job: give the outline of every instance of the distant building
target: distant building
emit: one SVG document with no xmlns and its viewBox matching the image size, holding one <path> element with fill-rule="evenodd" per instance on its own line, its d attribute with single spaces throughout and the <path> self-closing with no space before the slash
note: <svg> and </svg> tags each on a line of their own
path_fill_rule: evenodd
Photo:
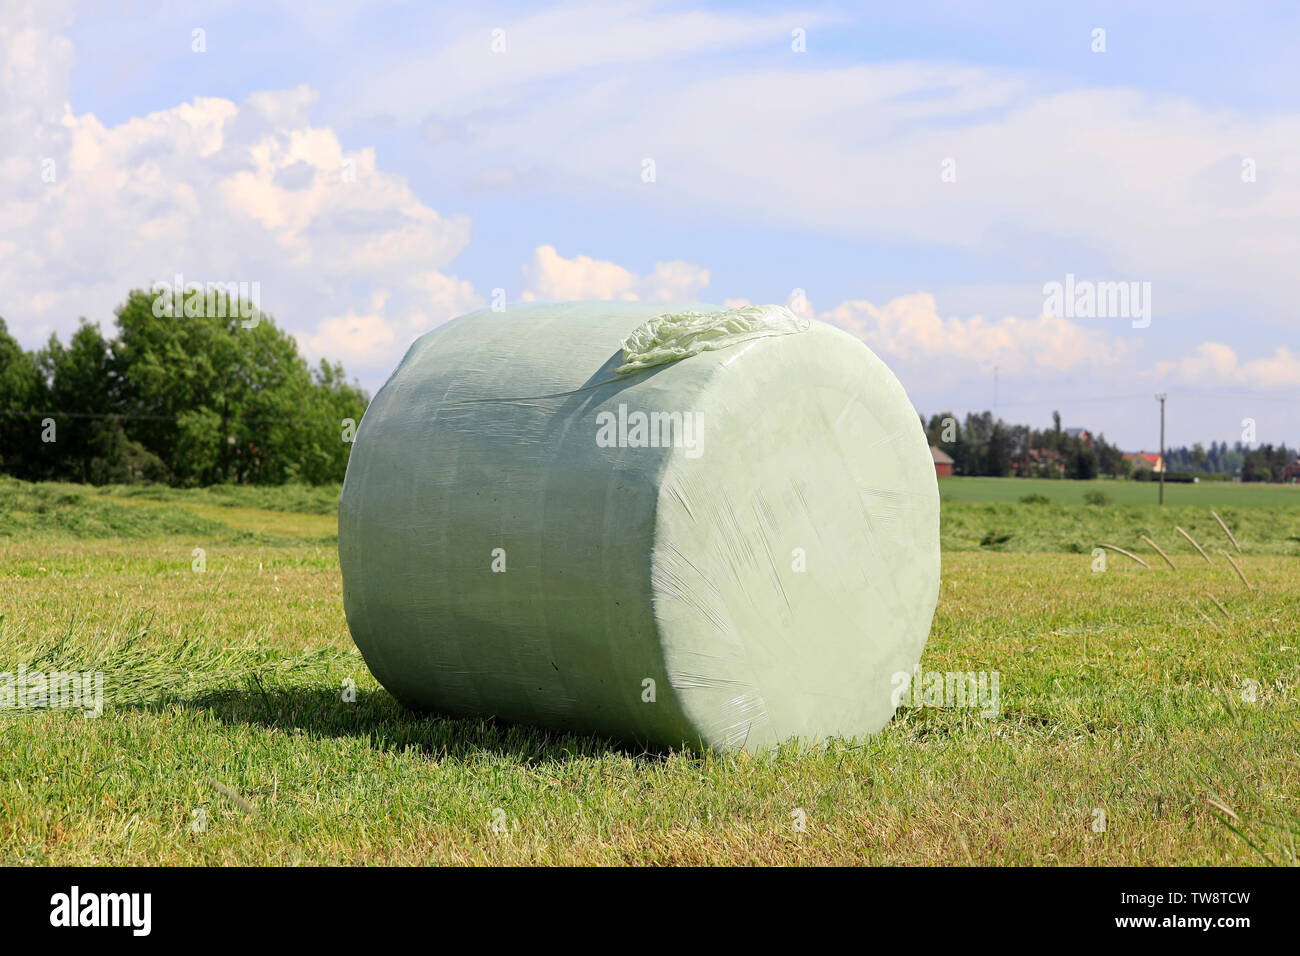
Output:
<svg viewBox="0 0 1300 956">
<path fill-rule="evenodd" d="M 1063 433 L 1069 438 L 1079 440 L 1085 449 L 1090 449 L 1092 446 L 1092 435 L 1086 428 L 1066 428 Z"/>
<path fill-rule="evenodd" d="M 1282 482 L 1300 482 L 1300 458 L 1297 459 L 1283 469 L 1282 476 Z"/>
<path fill-rule="evenodd" d="M 1040 476 L 1043 471 L 1054 471 L 1059 475 L 1063 475 L 1065 470 L 1065 460 L 1063 455 L 1055 450 L 1044 448 L 1034 448 L 1028 450 L 1026 455 L 1029 468 L 1029 474 L 1033 475 L 1036 471 Z M 1021 474 L 1018 468 L 1017 475 Z"/>
<path fill-rule="evenodd" d="M 1140 452 L 1135 454 L 1125 453 L 1123 457 L 1132 463 L 1134 471 L 1148 469 L 1156 473 L 1165 472 L 1165 464 L 1162 456 L 1158 454 Z"/>
<path fill-rule="evenodd" d="M 939 448 L 935 446 L 930 447 L 937 477 L 949 477 L 953 475 L 953 470 L 954 460 Z"/>
</svg>

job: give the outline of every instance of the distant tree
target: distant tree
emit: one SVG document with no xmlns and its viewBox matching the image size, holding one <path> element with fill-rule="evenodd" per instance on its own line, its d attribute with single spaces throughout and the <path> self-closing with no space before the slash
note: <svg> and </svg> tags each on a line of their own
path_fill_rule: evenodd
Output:
<svg viewBox="0 0 1300 956">
<path fill-rule="evenodd" d="M 1084 448 L 1077 441 L 1071 443 L 1075 446 L 1070 449 L 1070 453 L 1067 471 L 1070 478 L 1088 480 L 1096 478 L 1099 472 L 1098 457 L 1095 450 Z"/>
<path fill-rule="evenodd" d="M 1016 451 L 1015 430 L 998 419 L 989 430 L 984 474 L 992 476 L 1003 477 L 1010 474 Z"/>
<path fill-rule="evenodd" d="M 1098 434 L 1094 440 L 1094 447 L 1097 457 L 1097 468 L 1099 473 L 1117 477 L 1124 475 L 1131 469 L 1131 465 L 1124 456 L 1121 450 L 1115 446 L 1108 443 L 1103 434 Z"/>
<path fill-rule="evenodd" d="M 48 461 L 56 456 L 56 448 L 41 440 L 44 419 L 38 413 L 44 410 L 47 398 L 45 383 L 33 355 L 24 351 L 19 344 L 9 333 L 5 321 L 0 317 L 0 469 L 17 477 L 32 479 L 40 477 Z M 58 438 L 56 422 L 54 437 Z"/>
<path fill-rule="evenodd" d="M 1242 457 L 1242 480 L 1250 482 L 1258 482 L 1281 481 L 1283 471 L 1291 455 L 1284 444 L 1275 448 L 1272 444 L 1266 444 L 1255 449 L 1246 451 Z"/>
<path fill-rule="evenodd" d="M 358 387 L 345 384 L 342 367 L 324 364 L 313 374 L 298 353 L 295 341 L 263 313 L 246 320 L 234 303 L 210 315 L 175 317 L 155 315 L 152 297 L 134 291 L 118 312 L 120 335 L 113 348 L 125 406 L 132 411 L 127 433 L 165 463 L 178 483 L 201 484 L 221 482 L 280 483 L 290 480 L 320 481 L 341 479 L 350 446 L 341 439 L 341 418 L 360 419 L 367 399 Z"/>
<path fill-rule="evenodd" d="M 300 479 L 314 483 L 340 480 L 345 472 L 351 447 L 350 440 L 360 422 L 368 401 L 366 394 L 355 381 L 348 383 L 341 363 L 332 364 L 322 359 L 318 366 L 311 370 L 313 411 L 311 420 L 323 423 L 312 432 L 313 438 L 301 464 Z"/>
<path fill-rule="evenodd" d="M 357 384 L 347 382 L 342 366 L 325 362 L 310 370 L 292 338 L 265 315 L 249 316 L 234 303 L 192 308 L 204 293 L 191 292 L 175 315 L 155 308 L 155 298 L 137 289 L 117 311 L 117 335 L 108 341 L 97 326 L 84 321 L 64 347 L 54 335 L 38 353 L 25 353 L 0 321 L 0 470 L 27 479 L 54 478 L 96 483 L 163 479 L 176 484 L 318 482 L 341 481 L 351 447 L 346 419 L 359 423 L 369 398 Z M 41 442 L 44 418 L 52 419 L 53 442 Z"/>
<path fill-rule="evenodd" d="M 110 342 L 104 339 L 98 326 L 83 321 L 65 348 L 53 334 L 46 347 L 37 353 L 36 360 L 48 384 L 49 407 L 55 411 L 59 426 L 59 454 L 50 464 L 47 476 L 97 484 L 145 479 L 162 480 L 168 476 L 162 462 L 126 435 L 120 415 L 120 384 L 114 371 Z"/>
</svg>

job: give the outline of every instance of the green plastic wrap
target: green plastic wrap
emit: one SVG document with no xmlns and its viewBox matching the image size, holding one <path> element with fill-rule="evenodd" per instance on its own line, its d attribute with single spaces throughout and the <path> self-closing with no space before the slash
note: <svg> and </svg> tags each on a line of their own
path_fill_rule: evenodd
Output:
<svg viewBox="0 0 1300 956">
<path fill-rule="evenodd" d="M 892 717 L 896 673 L 912 674 L 928 635 L 939 586 L 939 502 L 933 462 L 917 415 L 895 377 L 862 342 L 839 330 L 772 305 L 735 310 L 622 302 L 516 306 L 466 315 L 419 338 L 371 404 L 356 434 L 340 504 L 339 544 L 347 623 L 370 669 L 385 688 L 411 707 L 606 735 L 657 748 L 761 749 L 786 740 L 875 733 Z"/>
</svg>

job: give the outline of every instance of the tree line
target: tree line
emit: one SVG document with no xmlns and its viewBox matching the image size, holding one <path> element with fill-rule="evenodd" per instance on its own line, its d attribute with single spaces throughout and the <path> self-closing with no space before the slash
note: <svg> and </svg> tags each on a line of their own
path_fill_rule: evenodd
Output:
<svg viewBox="0 0 1300 956">
<path fill-rule="evenodd" d="M 173 308 L 170 294 L 162 297 L 135 290 L 116 311 L 116 334 L 107 339 L 97 324 L 84 320 L 65 346 L 55 334 L 37 351 L 24 351 L 0 318 L 0 471 L 27 480 L 63 480 L 99 484 L 114 482 L 161 482 L 176 485 L 203 485 L 219 483 L 279 484 L 292 481 L 317 484 L 343 480 L 352 432 L 370 400 L 358 384 L 347 382 L 342 366 L 324 361 L 310 368 L 290 335 L 276 327 L 273 319 L 242 302 L 228 303 L 196 289 L 181 295 Z"/>
<path fill-rule="evenodd" d="M 196 289 L 159 295 L 133 290 L 116 313 L 116 335 L 107 339 L 98 325 L 84 320 L 65 346 L 55 334 L 37 351 L 24 351 L 0 317 L 0 471 L 27 480 L 62 480 L 92 483 L 164 482 L 172 485 L 322 483 L 343 480 L 352 434 L 370 398 L 357 384 L 347 382 L 341 363 L 308 366 L 292 337 L 247 303 Z M 1008 423 L 986 411 L 958 419 L 948 411 L 921 420 L 930 443 L 952 456 L 957 475 L 1089 478 L 1130 475 L 1133 465 L 1101 435 L 1076 436 L 1062 429 L 1059 412 L 1047 430 Z M 1169 470 L 1208 474 L 1240 472 L 1245 481 L 1277 481 L 1297 454 L 1284 446 L 1214 443 L 1166 450 Z"/>
<path fill-rule="evenodd" d="M 1193 473 L 1224 474 L 1240 474 L 1244 481 L 1281 481 L 1286 467 L 1297 459 L 1300 451 L 1288 448 L 1284 442 L 1278 445 L 1263 444 L 1253 449 L 1240 441 L 1229 447 L 1228 442 L 1211 442 L 1208 449 L 1199 442 L 1189 448 L 1184 446 L 1167 450 L 1166 457 L 1169 468 Z"/>
<path fill-rule="evenodd" d="M 1053 427 L 1043 429 L 1008 423 L 988 412 L 969 413 L 960 421 L 949 411 L 921 419 L 930 444 L 941 449 L 953 459 L 955 474 L 974 476 L 1012 476 L 1089 479 L 1103 475 L 1126 478 L 1134 473 L 1133 465 L 1119 448 L 1107 442 L 1103 434 L 1072 435 L 1062 428 L 1059 411 L 1053 413 Z M 1244 481 L 1280 481 L 1286 466 L 1296 460 L 1297 452 L 1282 444 L 1251 448 L 1239 442 L 1230 449 L 1227 443 L 1212 442 L 1208 450 L 1202 444 L 1165 450 L 1166 468 L 1172 473 L 1230 476 L 1239 473 Z"/>
</svg>

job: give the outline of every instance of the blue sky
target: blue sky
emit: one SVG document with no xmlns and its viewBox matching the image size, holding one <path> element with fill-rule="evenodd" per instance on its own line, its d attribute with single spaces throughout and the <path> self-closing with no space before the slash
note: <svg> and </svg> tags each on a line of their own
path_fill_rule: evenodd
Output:
<svg viewBox="0 0 1300 956">
<path fill-rule="evenodd" d="M 414 336 L 503 292 L 509 298 L 620 298 L 790 303 L 857 334 L 896 370 L 921 412 L 991 407 L 997 368 L 999 411 L 1010 419 L 1044 425 L 1053 408 L 1135 450 L 1157 442 L 1154 391 L 1169 392 L 1170 441 L 1238 440 L 1249 417 L 1261 441 L 1300 443 L 1295 261 L 1300 261 L 1300 85 L 1293 52 L 1300 15 L 1287 5 L 1083 4 L 364 4 L 109 2 L 82 6 L 0 0 L 0 166 L 17 185 L 0 203 L 0 312 L 28 348 L 84 316 L 107 323 L 126 289 L 182 272 L 189 281 L 258 281 L 264 308 L 297 336 L 306 354 L 341 359 L 373 392 Z M 1044 317 L 1044 285 L 1070 274 L 1084 281 L 1150 283 L 1152 321 L 1139 329 L 1125 316 Z M 43 160 L 55 161 L 56 181 L 42 179 Z"/>
</svg>

